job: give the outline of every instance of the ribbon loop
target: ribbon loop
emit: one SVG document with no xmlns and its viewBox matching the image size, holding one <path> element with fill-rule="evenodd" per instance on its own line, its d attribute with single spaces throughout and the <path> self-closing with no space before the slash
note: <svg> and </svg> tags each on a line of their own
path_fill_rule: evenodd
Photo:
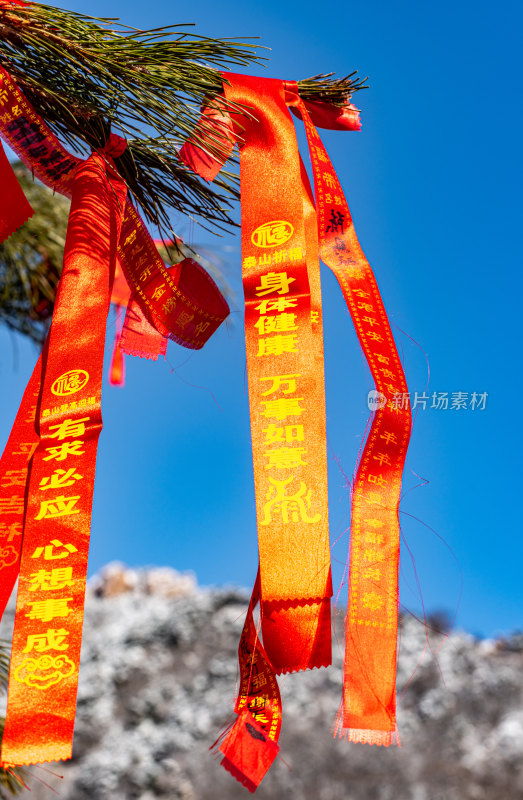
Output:
<svg viewBox="0 0 523 800">
<path fill-rule="evenodd" d="M 97 150 L 100 154 L 116 158 L 121 156 L 125 151 L 127 147 L 127 140 L 124 138 L 114 133 L 111 133 L 106 143 L 102 148 L 98 148 Z"/>
</svg>

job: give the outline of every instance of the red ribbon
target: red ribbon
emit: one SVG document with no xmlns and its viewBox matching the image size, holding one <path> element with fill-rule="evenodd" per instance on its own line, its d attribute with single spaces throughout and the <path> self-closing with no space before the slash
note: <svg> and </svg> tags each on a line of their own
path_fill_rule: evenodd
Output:
<svg viewBox="0 0 523 800">
<path fill-rule="evenodd" d="M 282 83 L 227 74 L 223 82 L 227 98 L 246 105 L 258 124 L 244 118 L 237 120 L 242 176 L 242 204 L 251 205 L 244 217 L 250 227 L 242 233 L 242 243 L 248 243 L 253 225 L 249 216 L 256 203 L 253 193 L 248 189 L 248 170 L 256 171 L 257 165 L 242 156 L 252 142 L 259 139 L 258 162 L 274 159 L 280 175 L 295 168 L 292 146 L 287 145 L 288 161 L 281 160 L 278 148 L 286 139 L 288 111 L 267 111 L 269 99 L 279 94 L 305 124 L 313 168 L 317 209 L 312 215 L 317 218 L 321 258 L 336 274 L 354 322 L 359 339 L 370 366 L 377 390 L 384 396 L 385 402 L 375 415 L 357 473 L 353 490 L 349 604 L 347 619 L 347 641 L 344 688 L 344 712 L 337 724 L 337 731 L 351 740 L 386 745 L 397 741 L 395 695 L 398 600 L 399 523 L 398 514 L 402 471 L 410 433 L 410 409 L 395 408 L 392 396 L 406 391 L 405 379 L 380 295 L 374 277 L 357 239 L 349 210 L 338 179 L 314 125 L 340 130 L 359 130 L 358 110 L 352 105 L 338 110 L 323 103 L 302 102 L 294 82 Z M 210 166 L 201 131 L 184 145 L 180 154 L 186 163 L 206 177 L 217 173 L 222 156 L 215 155 Z M 259 181 L 260 200 L 257 221 L 263 224 L 271 215 L 271 208 L 265 214 L 264 193 L 274 179 L 266 167 L 265 177 Z M 232 153 L 232 144 L 222 121 L 214 129 L 215 138 L 220 136 L 223 152 Z M 315 242 L 310 236 L 307 245 L 307 271 L 311 284 L 314 276 Z M 300 281 L 300 263 L 286 265 L 285 278 L 289 281 Z M 302 164 L 304 214 L 307 220 L 307 201 L 311 196 L 305 171 Z M 294 651 L 293 637 L 278 620 L 281 641 Z M 244 249 L 244 267 L 252 267 L 259 262 Z M 289 220 L 292 213 L 283 206 L 278 220 Z M 246 329 L 249 321 L 249 295 L 246 287 Z M 202 120 L 209 129 L 208 115 L 204 109 Z M 235 131 L 233 114 L 227 131 Z M 254 90 L 247 95 L 244 91 L 246 84 Z M 268 628 L 263 626 L 265 646 Z M 264 592 L 262 571 L 262 610 Z M 266 274 L 275 267 L 267 266 Z"/>
<path fill-rule="evenodd" d="M 64 257 L 64 266 L 43 363 L 38 409 L 38 442 L 30 466 L 6 718 L 1 757 L 3 764 L 24 764 L 70 758 L 76 700 L 92 502 L 98 439 L 102 427 L 101 391 L 105 328 L 118 241 L 126 194 L 125 183 L 96 153 L 76 172 Z"/>
<path fill-rule="evenodd" d="M 15 231 L 25 223 L 30 216 L 34 213 L 23 192 L 10 165 L 0 140 L 0 142 L 0 242 L 5 240 Z"/>
<path fill-rule="evenodd" d="M 97 443 L 101 427 L 101 388 L 106 321 L 117 255 L 134 290 L 132 302 L 138 302 L 143 324 L 150 327 L 146 337 L 158 353 L 158 344 L 167 336 L 191 348 L 200 348 L 228 313 L 228 307 L 215 284 L 200 266 L 185 263 L 167 271 L 135 208 L 129 203 L 124 182 L 116 172 L 112 158 L 121 155 L 126 145 L 122 137 L 112 136 L 105 147 L 84 162 L 68 154 L 0 66 L 0 97 L 5 111 L 0 119 L 0 132 L 43 182 L 72 198 L 62 274 L 49 338 L 29 383 L 0 464 L 0 611 L 4 608 L 18 573 L 20 578 L 11 663 L 7 714 L 0 761 L 6 765 L 70 758 L 74 720 Z M 23 222 L 30 211 L 4 157 L 0 164 L 13 205 L 0 206 L 0 230 L 5 237 Z M 119 295 L 126 295 L 120 281 Z"/>
</svg>

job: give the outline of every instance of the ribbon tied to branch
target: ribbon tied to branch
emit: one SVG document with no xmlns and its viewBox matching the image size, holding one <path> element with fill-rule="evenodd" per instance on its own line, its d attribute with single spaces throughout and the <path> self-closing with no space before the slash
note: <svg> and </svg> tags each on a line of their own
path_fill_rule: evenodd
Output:
<svg viewBox="0 0 523 800">
<path fill-rule="evenodd" d="M 374 275 L 358 242 L 349 208 L 335 171 L 315 126 L 338 130 L 360 130 L 358 110 L 348 103 L 342 110 L 321 102 L 303 102 L 294 83 L 229 74 L 223 76 L 225 97 L 246 113 L 228 115 L 216 104 L 202 112 L 198 135 L 186 142 L 180 154 L 184 162 L 207 180 L 214 179 L 237 143 L 240 155 L 242 218 L 242 252 L 247 360 L 260 561 L 260 574 L 254 591 L 260 602 L 263 651 L 274 674 L 328 665 L 331 659 L 330 616 L 331 585 L 328 532 L 322 322 L 319 258 L 334 272 L 344 296 L 375 383 L 385 403 L 375 412 L 352 486 L 351 535 L 343 703 L 334 731 L 352 741 L 386 745 L 397 742 L 395 687 L 398 613 L 399 505 L 402 472 L 410 434 L 410 410 L 393 403 L 394 394 L 407 391 L 404 374 Z M 252 789 L 258 785 L 276 754 L 277 737 L 267 739 L 266 758 L 252 759 L 253 748 L 259 751 L 246 727 L 245 714 L 268 732 L 272 717 L 261 710 L 254 669 L 249 685 L 242 684 L 236 708 L 238 719 L 222 745 L 225 767 Z M 299 150 L 289 108 L 305 125 L 314 180 L 314 195 Z M 241 675 L 257 662 L 256 652 L 239 649 Z M 203 144 L 208 130 L 221 145 L 224 158 Z M 264 693 L 263 703 L 275 703 L 270 692 Z M 251 626 L 249 610 L 242 641 Z"/>
</svg>

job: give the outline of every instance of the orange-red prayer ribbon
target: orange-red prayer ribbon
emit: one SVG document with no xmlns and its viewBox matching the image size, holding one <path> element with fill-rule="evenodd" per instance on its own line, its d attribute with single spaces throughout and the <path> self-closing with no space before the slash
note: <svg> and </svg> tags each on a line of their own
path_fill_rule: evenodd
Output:
<svg viewBox="0 0 523 800">
<path fill-rule="evenodd" d="M 1 756 L 2 763 L 21 764 L 70 758 L 75 712 L 93 490 L 98 439 L 102 427 L 101 391 L 105 328 L 122 215 L 126 198 L 126 185 L 99 155 L 94 153 L 76 173 L 64 255 L 64 266 L 44 360 L 38 419 L 39 437 L 30 470 L 8 696 L 8 704 Z"/>
<path fill-rule="evenodd" d="M 104 149 L 84 161 L 69 155 L 0 66 L 1 101 L 5 111 L 0 118 L 0 133 L 42 181 L 68 196 L 73 196 L 61 279 L 50 333 L 43 353 L 30 380 L 0 464 L 0 611 L 4 608 L 19 570 L 20 578 L 11 663 L 7 713 L 0 760 L 4 764 L 20 764 L 70 758 L 74 722 L 92 500 L 98 436 L 102 426 L 100 401 L 105 328 L 117 251 L 138 301 L 150 347 L 167 336 L 191 348 L 200 348 L 228 313 L 228 306 L 214 283 L 198 264 L 195 270 L 185 262 L 167 271 L 139 215 L 128 200 L 124 182 L 116 172 L 111 156 L 117 157 L 126 143 L 113 135 Z M 32 210 L 19 201 L 16 214 L 0 205 L 2 236 L 8 236 Z M 13 172 L 5 158 L 0 164 L 8 189 Z M 12 186 L 13 204 L 20 199 L 18 186 Z"/>
<path fill-rule="evenodd" d="M 254 621 L 253 612 L 259 600 L 259 573 L 258 573 L 246 617 L 238 649 L 240 677 L 240 687 L 235 707 L 235 711 L 238 716 L 220 747 L 223 757 L 221 764 L 240 782 L 253 793 L 278 755 L 278 742 L 281 728 L 282 716 L 281 698 L 274 668 L 260 640 Z"/>
<path fill-rule="evenodd" d="M 410 436 L 411 422 L 410 408 L 393 402 L 394 395 L 407 393 L 406 381 L 387 317 L 375 278 L 358 241 L 349 209 L 338 179 L 306 107 L 296 91 L 296 104 L 304 120 L 313 168 L 316 194 L 321 258 L 332 270 L 338 279 L 374 380 L 376 389 L 385 400 L 374 416 L 370 432 L 363 451 L 353 486 L 349 575 L 349 602 L 347 619 L 343 718 L 338 730 L 351 741 L 385 745 L 400 741 L 397 736 L 395 692 L 398 619 L 398 576 L 400 543 L 398 514 L 402 473 Z"/>
<path fill-rule="evenodd" d="M 331 660 L 330 599 L 332 592 L 329 551 L 325 412 L 321 316 L 318 302 L 319 282 L 315 283 L 314 309 L 312 305 L 307 255 L 311 237 L 305 234 L 302 176 L 294 126 L 287 111 L 280 81 L 261 81 L 249 76 L 232 75 L 224 90 L 228 101 L 254 108 L 256 119 L 238 115 L 232 119 L 241 128 L 240 159 L 242 202 L 242 250 L 248 378 L 259 544 L 263 644 L 277 673 L 329 665 Z M 311 243 L 317 259 L 317 243 Z"/>
</svg>

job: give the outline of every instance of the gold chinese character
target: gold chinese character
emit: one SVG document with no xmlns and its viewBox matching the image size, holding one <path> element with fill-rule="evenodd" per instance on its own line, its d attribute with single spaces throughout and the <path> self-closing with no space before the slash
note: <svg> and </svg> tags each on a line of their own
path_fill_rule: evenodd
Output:
<svg viewBox="0 0 523 800">
<path fill-rule="evenodd" d="M 383 528 L 384 524 L 382 521 L 375 518 L 371 518 L 369 519 L 364 519 L 364 524 L 373 528 L 376 529 Z"/>
<path fill-rule="evenodd" d="M 162 306 L 163 310 L 166 314 L 170 314 L 174 309 L 176 306 L 176 301 L 174 297 L 169 297 L 166 301 Z"/>
<path fill-rule="evenodd" d="M 270 316 L 261 316 L 255 325 L 261 335 L 271 333 L 292 331 L 297 329 L 296 323 L 297 314 L 282 313 L 282 314 Z"/>
<path fill-rule="evenodd" d="M 4 523 L 3 521 L 0 525 L 0 537 L 2 538 L 7 537 L 7 541 L 10 542 L 12 541 L 14 537 L 22 534 L 22 522 Z"/>
<path fill-rule="evenodd" d="M 256 267 L 256 257 L 252 256 L 248 256 L 243 259 L 243 269 L 248 269 Z"/>
<path fill-rule="evenodd" d="M 383 563 L 385 557 L 383 552 L 379 550 L 373 549 L 366 549 L 363 554 L 363 557 L 365 561 L 375 564 Z"/>
<path fill-rule="evenodd" d="M 380 439 L 381 437 L 386 443 L 387 444 L 397 444 L 397 438 L 395 433 L 385 431 L 384 433 L 380 435 Z"/>
<path fill-rule="evenodd" d="M 286 442 L 291 443 L 294 441 L 304 441 L 304 429 L 303 425 L 290 425 L 279 427 L 271 423 L 267 428 L 262 429 L 265 435 L 265 444 L 282 443 Z"/>
<path fill-rule="evenodd" d="M 81 510 L 73 508 L 81 496 L 66 497 L 61 495 L 55 498 L 41 501 L 39 513 L 35 518 L 36 520 L 45 519 L 54 519 L 59 517 L 78 514 Z"/>
<path fill-rule="evenodd" d="M 7 470 L 2 477 L 2 481 L 7 481 L 1 483 L 0 486 L 3 488 L 7 488 L 16 486 L 20 486 L 25 487 L 27 475 L 27 470 Z"/>
<path fill-rule="evenodd" d="M 282 481 L 271 478 L 268 479 L 272 485 L 266 495 L 267 501 L 263 508 L 264 516 L 260 524 L 265 525 L 272 524 L 272 514 L 281 514 L 281 519 L 284 524 L 291 522 L 300 522 L 311 524 L 321 521 L 321 514 L 317 513 L 311 518 L 308 513 L 311 508 L 311 491 L 302 480 L 300 484 L 300 488 L 292 494 L 286 494 L 287 488 L 294 479 L 294 475 L 287 479 Z"/>
<path fill-rule="evenodd" d="M 373 483 L 374 483 L 380 486 L 384 486 L 386 483 L 385 479 L 380 475 L 369 474 L 368 477 L 368 482 Z"/>
<path fill-rule="evenodd" d="M 261 690 L 260 689 L 267 684 L 266 676 L 264 673 L 252 676 L 252 686 L 255 691 Z"/>
<path fill-rule="evenodd" d="M 288 256 L 288 254 L 287 250 L 278 250 L 280 251 L 275 251 L 273 255 L 274 263 L 276 264 L 283 263 L 287 260 Z"/>
<path fill-rule="evenodd" d="M 35 650 L 37 652 L 45 652 L 51 650 L 63 651 L 68 649 L 69 645 L 64 641 L 69 634 L 69 631 L 63 628 L 58 629 L 49 629 L 44 633 L 31 634 L 27 636 L 26 645 L 22 652 L 25 653 Z"/>
<path fill-rule="evenodd" d="M 194 319 L 194 314 L 190 314 L 186 311 L 182 311 L 179 315 L 176 320 L 176 324 L 180 326 L 180 327 L 184 327 L 190 322 Z"/>
<path fill-rule="evenodd" d="M 19 451 L 13 451 L 11 455 L 27 455 L 27 460 L 30 460 L 38 445 L 38 442 L 30 442 L 26 443 L 26 442 L 21 443 L 17 446 L 21 447 Z"/>
<path fill-rule="evenodd" d="M 380 534 L 374 531 L 366 531 L 364 535 L 364 542 L 371 545 L 380 546 L 384 544 L 385 538 L 383 534 Z"/>
<path fill-rule="evenodd" d="M 293 353 L 298 352 L 296 348 L 297 343 L 296 341 L 297 335 L 293 334 L 291 335 L 279 335 L 264 339 L 259 339 L 259 348 L 257 356 L 272 355 L 278 356 L 287 353 Z"/>
<path fill-rule="evenodd" d="M 301 374 L 290 374 L 288 375 L 282 375 L 260 378 L 261 381 L 272 381 L 272 385 L 266 391 L 262 392 L 262 396 L 267 396 L 281 389 L 283 394 L 293 394 L 296 390 L 296 378 L 301 377 Z"/>
<path fill-rule="evenodd" d="M 265 469 L 270 469 L 274 467 L 278 469 L 286 469 L 301 466 L 305 466 L 308 464 L 302 460 L 302 454 L 308 452 L 303 448 L 282 447 L 274 450 L 265 451 L 264 455 L 270 459 Z"/>
<path fill-rule="evenodd" d="M 42 459 L 48 461 L 54 459 L 58 461 L 62 461 L 66 459 L 68 455 L 77 455 L 75 456 L 83 455 L 86 451 L 79 449 L 84 446 L 84 442 L 80 440 L 76 440 L 72 442 L 63 442 L 62 445 L 46 448 L 46 452 L 50 454 Z"/>
<path fill-rule="evenodd" d="M 255 308 L 263 315 L 264 315 L 272 311 L 282 312 L 291 308 L 296 308 L 299 299 L 292 297 L 290 298 L 282 297 L 262 300 Z"/>
<path fill-rule="evenodd" d="M 290 290 L 290 284 L 297 279 L 291 277 L 289 278 L 286 272 L 278 273 L 270 272 L 265 275 L 260 275 L 260 286 L 256 287 L 256 295 L 260 297 L 275 292 L 281 295 L 288 294 Z"/>
<path fill-rule="evenodd" d="M 68 608 L 68 603 L 74 599 L 70 597 L 68 598 L 50 598 L 42 601 L 28 602 L 32 607 L 29 613 L 24 615 L 30 619 L 38 619 L 42 621 L 49 621 L 56 617 L 66 617 L 74 609 Z"/>
<path fill-rule="evenodd" d="M 163 295 L 166 291 L 166 287 L 165 283 L 157 287 L 154 291 L 152 295 L 152 300 L 159 300 Z"/>
<path fill-rule="evenodd" d="M 64 488 L 74 484 L 77 481 L 83 479 L 83 476 L 77 473 L 73 467 L 67 470 L 57 468 L 51 476 L 43 477 L 40 482 L 39 489 L 42 491 L 49 489 L 55 489 Z"/>
<path fill-rule="evenodd" d="M 395 373 L 390 370 L 387 368 L 380 368 L 381 369 L 379 371 L 383 374 L 384 378 L 390 379 L 391 380 L 395 380 L 396 378 Z"/>
<path fill-rule="evenodd" d="M 364 607 L 372 611 L 377 611 L 381 609 L 384 604 L 384 600 L 380 595 L 375 592 L 369 592 L 363 594 L 363 603 Z"/>
<path fill-rule="evenodd" d="M 50 570 L 40 570 L 30 575 L 31 586 L 29 587 L 29 591 L 48 590 L 53 590 L 60 589 L 73 585 L 72 572 L 72 567 L 61 567 Z"/>
<path fill-rule="evenodd" d="M 373 459 L 378 461 L 381 467 L 384 464 L 390 467 L 391 463 L 390 457 L 386 454 L 382 453 L 378 453 L 378 454 L 373 456 Z"/>
<path fill-rule="evenodd" d="M 369 492 L 367 496 L 367 498 L 368 502 L 376 504 L 382 504 L 382 496 L 380 493 L 374 492 Z"/>
<path fill-rule="evenodd" d="M 9 498 L 0 498 L 0 514 L 23 514 L 24 508 L 24 497 L 22 496 L 15 495 Z"/>
<path fill-rule="evenodd" d="M 301 247 L 297 246 L 298 247 L 291 248 L 289 251 L 289 260 L 292 261 L 299 261 L 303 259 L 304 258 Z"/>
<path fill-rule="evenodd" d="M 200 322 L 196 325 L 195 330 L 195 334 L 196 336 L 203 335 L 207 329 L 210 325 L 210 322 Z"/>
<path fill-rule="evenodd" d="M 59 560 L 68 557 L 70 554 L 78 552 L 76 547 L 69 543 L 64 545 L 61 541 L 55 539 L 50 541 L 52 542 L 44 547 L 41 546 L 36 548 L 34 552 L 31 556 L 31 558 L 40 558 L 44 553 L 44 560 Z M 54 551 L 54 547 L 65 549 L 55 553 Z"/>
<path fill-rule="evenodd" d="M 282 420 L 289 416 L 300 416 L 303 410 L 299 405 L 300 400 L 304 400 L 301 396 L 300 398 L 281 398 L 262 402 L 266 409 L 260 414 L 263 416 Z"/>
<path fill-rule="evenodd" d="M 370 580 L 379 581 L 381 578 L 381 567 L 366 567 L 363 571 L 364 577 Z"/>
<path fill-rule="evenodd" d="M 73 438 L 83 436 L 85 433 L 85 422 L 89 421 L 89 416 L 78 420 L 68 419 L 58 424 L 49 426 L 49 430 L 55 430 L 55 432 L 51 434 L 49 438 L 55 438 L 61 441 L 67 438 Z"/>
</svg>

